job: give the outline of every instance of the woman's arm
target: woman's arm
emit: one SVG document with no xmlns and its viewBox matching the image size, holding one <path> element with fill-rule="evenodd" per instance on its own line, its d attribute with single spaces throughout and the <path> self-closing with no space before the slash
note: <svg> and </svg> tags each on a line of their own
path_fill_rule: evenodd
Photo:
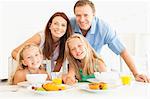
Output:
<svg viewBox="0 0 150 99">
<path fill-rule="evenodd" d="M 32 36 L 32 37 L 27 40 L 22 44 L 13 50 L 11 54 L 12 54 L 13 59 L 17 60 L 16 59 L 17 54 L 21 47 L 28 43 L 33 43 L 39 45 L 41 40 L 41 38 L 39 34 L 40 33 L 36 33 L 36 34 Z"/>
</svg>

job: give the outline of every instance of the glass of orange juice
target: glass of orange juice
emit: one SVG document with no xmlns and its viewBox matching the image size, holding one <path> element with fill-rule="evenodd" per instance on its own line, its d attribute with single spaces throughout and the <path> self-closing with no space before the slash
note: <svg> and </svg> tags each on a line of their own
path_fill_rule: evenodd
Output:
<svg viewBox="0 0 150 99">
<path fill-rule="evenodd" d="M 126 74 L 122 74 L 124 75 L 121 75 L 121 81 L 123 85 L 130 85 L 131 83 L 131 76 Z"/>
<path fill-rule="evenodd" d="M 62 77 L 60 72 L 51 72 L 52 83 L 53 82 L 57 84 L 62 84 Z"/>
</svg>

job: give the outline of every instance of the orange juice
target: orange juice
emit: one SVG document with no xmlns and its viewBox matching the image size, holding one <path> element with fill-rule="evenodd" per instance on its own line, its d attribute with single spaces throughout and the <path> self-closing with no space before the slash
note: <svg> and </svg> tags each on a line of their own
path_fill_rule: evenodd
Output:
<svg viewBox="0 0 150 99">
<path fill-rule="evenodd" d="M 58 84 L 62 84 L 62 79 L 60 78 L 55 78 L 51 80 L 53 81 L 51 82 Z"/>
<path fill-rule="evenodd" d="M 121 78 L 122 84 L 125 85 L 130 85 L 131 81 L 131 77 L 128 75 L 122 75 Z"/>
</svg>

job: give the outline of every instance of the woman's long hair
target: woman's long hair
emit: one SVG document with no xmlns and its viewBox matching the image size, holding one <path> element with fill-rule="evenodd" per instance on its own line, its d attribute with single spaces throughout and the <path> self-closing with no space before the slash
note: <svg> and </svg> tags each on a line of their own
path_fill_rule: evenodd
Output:
<svg viewBox="0 0 150 99">
<path fill-rule="evenodd" d="M 100 65 L 98 64 L 99 62 L 97 61 L 100 61 L 104 63 L 104 62 L 100 56 L 98 56 L 98 55 L 88 42 L 82 35 L 78 34 L 72 34 L 74 35 L 70 36 L 66 42 L 65 49 L 65 55 L 69 62 L 69 66 L 73 66 L 73 67 L 75 70 L 77 79 L 81 79 L 80 76 L 79 71 L 79 67 L 77 63 L 78 60 L 73 57 L 70 52 L 68 44 L 69 43 L 71 39 L 75 38 L 79 38 L 83 44 L 84 47 L 85 45 L 86 50 L 86 54 L 84 59 L 83 60 L 84 64 L 83 62 L 84 67 L 83 65 L 84 69 L 83 67 L 83 74 L 91 74 L 95 72 L 96 71 L 100 71 L 99 68 L 95 68 L 95 65 Z"/>
<path fill-rule="evenodd" d="M 52 35 L 50 29 L 49 30 L 50 24 L 51 24 L 53 19 L 57 16 L 59 16 L 63 18 L 67 21 L 67 26 L 66 33 L 60 38 L 59 49 L 59 55 L 56 61 L 57 61 L 57 64 L 55 65 L 62 65 L 64 57 L 65 45 L 65 43 L 68 37 L 73 33 L 71 25 L 69 20 L 65 13 L 61 12 L 56 12 L 49 20 L 46 26 L 45 31 L 45 40 L 43 50 L 43 54 L 45 58 L 50 59 L 53 52 L 52 48 L 53 42 Z"/>
</svg>

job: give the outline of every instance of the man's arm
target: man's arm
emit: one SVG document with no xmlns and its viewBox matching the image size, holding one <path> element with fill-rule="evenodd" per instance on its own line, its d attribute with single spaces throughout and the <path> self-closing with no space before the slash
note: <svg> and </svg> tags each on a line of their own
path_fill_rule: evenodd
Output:
<svg viewBox="0 0 150 99">
<path fill-rule="evenodd" d="M 125 62 L 128 66 L 134 76 L 135 80 L 142 82 L 150 82 L 150 80 L 146 75 L 140 74 L 138 72 L 136 68 L 133 60 L 129 53 L 128 53 L 126 49 L 125 50 L 121 52 L 120 56 L 124 59 Z"/>
<path fill-rule="evenodd" d="M 138 73 L 135 66 L 134 62 L 132 58 L 126 49 L 125 50 L 121 52 L 120 56 L 124 59 L 125 62 L 128 66 L 134 76 L 135 77 Z"/>
</svg>

